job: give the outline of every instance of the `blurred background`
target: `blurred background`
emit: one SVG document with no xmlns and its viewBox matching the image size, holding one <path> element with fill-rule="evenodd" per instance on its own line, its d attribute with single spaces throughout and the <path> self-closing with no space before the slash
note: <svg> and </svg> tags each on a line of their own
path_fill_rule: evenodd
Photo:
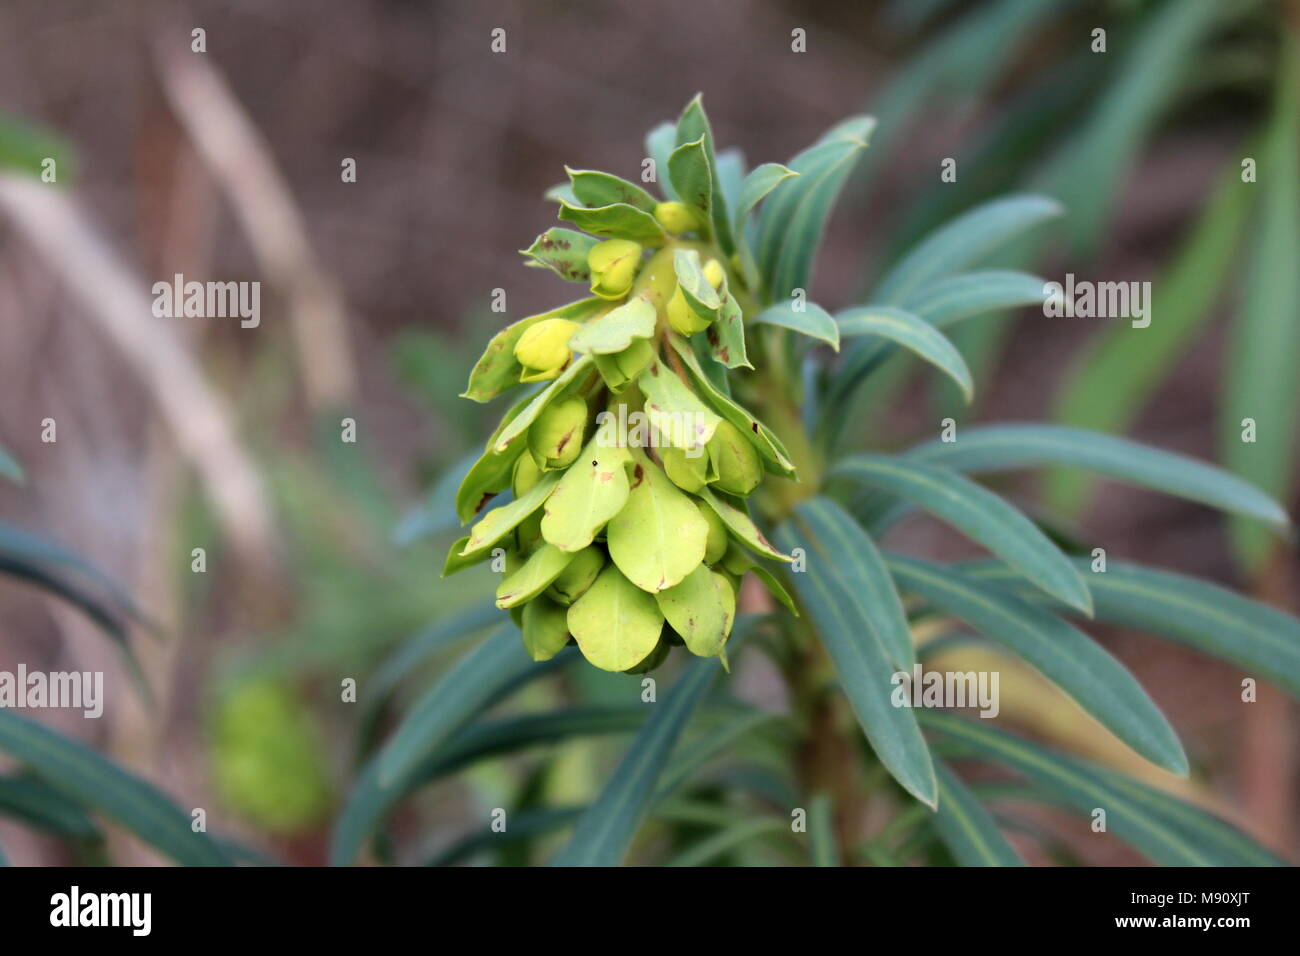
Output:
<svg viewBox="0 0 1300 956">
<path fill-rule="evenodd" d="M 1155 310 L 1149 341 L 1117 320 L 991 317 L 966 340 L 982 393 L 971 420 L 1062 418 L 1222 462 L 1223 407 L 1233 408 L 1235 328 L 1276 274 L 1258 263 L 1269 202 L 1248 206 L 1220 188 L 1294 130 L 1278 83 L 1284 38 L 1300 27 L 1296 3 L 1189 0 L 948 0 L 839 4 L 769 0 L 502 2 L 387 0 L 176 3 L 8 0 L 0 9 L 0 442 L 24 468 L 24 483 L 0 482 L 4 525 L 44 534 L 110 574 L 141 610 L 131 637 L 154 700 L 138 695 L 120 654 L 80 609 L 0 577 L 0 669 L 104 670 L 109 687 L 105 718 L 92 723 L 58 710 L 39 715 L 209 812 L 209 824 L 300 864 L 322 862 L 330 818 L 351 783 L 357 719 L 338 699 L 343 678 L 363 680 L 395 645 L 486 593 L 489 584 L 437 578 L 450 533 L 437 479 L 488 432 L 499 413 L 456 398 L 485 340 L 507 320 L 557 305 L 567 293 L 548 271 L 524 269 L 517 251 L 555 221 L 541 194 L 564 177 L 564 163 L 636 178 L 646 132 L 702 90 L 718 144 L 740 146 L 750 163 L 785 160 L 847 114 L 876 114 L 877 136 L 834 216 L 815 277 L 814 298 L 832 310 L 854 303 L 894 256 L 943 220 L 1005 191 L 1045 191 L 1063 200 L 1068 214 L 1010 262 L 1051 279 L 1154 280 Z M 1172 718 L 1195 766 L 1193 793 L 1293 859 L 1298 848 L 1295 708 L 1276 692 L 1242 707 L 1234 669 L 1173 645 L 1116 632 L 1102 635 Z M 1057 477 L 1014 485 L 1019 501 L 1057 504 L 1071 530 L 1121 556 L 1207 577 L 1296 610 L 1295 554 L 1233 532 L 1210 510 L 1148 493 Z M 151 316 L 149 286 L 179 272 L 187 279 L 261 281 L 261 323 Z M 853 430 L 880 447 L 931 434 L 953 401 L 929 376 L 897 375 Z M 445 843 L 528 770 L 510 762 L 431 790 L 406 812 L 422 840 Z M 0 820 L 0 839 L 14 863 L 68 862 L 62 845 Z M 1028 729 L 1141 773 L 1132 757 L 1067 721 Z M 1124 847 L 1088 840 L 1086 824 L 1052 816 L 1084 863 L 1134 863 Z M 900 528 L 903 544 L 950 558 L 970 552 L 922 523 Z M 1299 323 L 1294 300 L 1265 327 L 1277 349 L 1295 348 Z M 1291 450 L 1264 472 L 1293 506 Z M 57 184 L 39 184 L 32 157 L 58 156 Z M 123 840 L 114 859 L 150 863 L 149 853 Z M 940 182 L 940 163 L 957 159 L 957 182 Z M 505 289 L 508 316 L 491 311 L 493 289 Z M 791 50 L 794 29 L 806 30 L 806 53 Z M 505 53 L 490 49 L 496 27 L 505 29 Z M 192 52 L 193 29 L 204 30 L 205 53 Z M 757 675 L 751 693 L 776 693 Z"/>
</svg>

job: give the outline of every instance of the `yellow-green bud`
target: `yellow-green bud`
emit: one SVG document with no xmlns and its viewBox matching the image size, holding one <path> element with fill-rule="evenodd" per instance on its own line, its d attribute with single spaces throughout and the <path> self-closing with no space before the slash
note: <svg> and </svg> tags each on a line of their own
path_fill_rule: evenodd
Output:
<svg viewBox="0 0 1300 956">
<path fill-rule="evenodd" d="M 579 551 L 549 587 L 547 594 L 564 606 L 569 606 L 584 594 L 594 581 L 606 563 L 605 553 L 599 546 L 591 545 Z"/>
<path fill-rule="evenodd" d="M 610 239 L 594 245 L 587 256 L 592 278 L 591 292 L 604 299 L 619 299 L 626 295 L 631 288 L 641 262 L 642 246 L 635 241 L 623 239 Z"/>
<path fill-rule="evenodd" d="M 524 366 L 524 371 L 520 378 L 522 382 L 542 381 L 556 378 L 570 358 L 569 340 L 580 327 L 578 323 L 566 319 L 554 318 L 540 321 L 525 330 L 514 347 L 515 358 Z"/>
<path fill-rule="evenodd" d="M 679 286 L 669 301 L 666 312 L 669 323 L 676 332 L 688 336 L 696 332 L 703 331 L 710 324 L 709 320 L 701 317 L 691 308 Z"/>
<path fill-rule="evenodd" d="M 762 475 L 762 467 L 757 454 L 752 444 L 743 433 L 728 421 L 722 420 L 707 446 L 708 454 L 718 477 L 714 483 L 718 489 L 731 494 L 743 496 L 748 495 L 757 485 Z"/>
<path fill-rule="evenodd" d="M 661 449 L 661 458 L 665 472 L 673 483 L 683 490 L 693 493 L 697 492 L 706 484 L 709 459 L 704 449 L 697 446 L 690 455 L 682 448 L 670 447 Z"/>
<path fill-rule="evenodd" d="M 521 454 L 516 461 L 512 474 L 511 487 L 516 498 L 522 497 L 539 481 L 542 476 L 541 470 L 533 460 L 532 456 L 527 454 Z"/>
<path fill-rule="evenodd" d="M 719 289 L 722 285 L 725 279 L 725 271 L 721 263 L 716 259 L 711 259 L 703 266 L 703 274 L 705 278 L 715 290 Z"/>
<path fill-rule="evenodd" d="M 528 429 L 528 448 L 535 462 L 543 471 L 565 468 L 575 460 L 581 449 L 588 416 L 588 408 L 582 397 L 574 396 L 569 398 L 555 401 L 546 407 Z"/>
<path fill-rule="evenodd" d="M 728 548 L 728 535 L 726 525 L 716 513 L 707 505 L 697 502 L 697 506 L 709 525 L 704 561 L 707 565 L 714 565 L 722 558 Z"/>
<path fill-rule="evenodd" d="M 657 203 L 654 213 L 655 218 L 667 232 L 677 235 L 698 230 L 699 226 L 699 218 L 693 209 L 682 202 L 674 201 Z"/>
</svg>

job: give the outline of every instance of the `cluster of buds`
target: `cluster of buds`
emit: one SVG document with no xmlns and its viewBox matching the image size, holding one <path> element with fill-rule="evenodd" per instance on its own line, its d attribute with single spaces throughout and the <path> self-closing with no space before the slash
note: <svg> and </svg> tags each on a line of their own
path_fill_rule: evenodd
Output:
<svg viewBox="0 0 1300 956">
<path fill-rule="evenodd" d="M 561 217 L 590 233 L 557 228 L 544 233 L 525 254 L 569 280 L 588 282 L 592 296 L 509 325 L 492 339 L 472 373 L 465 396 L 483 402 L 521 384 L 539 383 L 506 414 L 461 486 L 456 507 L 471 531 L 452 546 L 444 575 L 496 556 L 501 574 L 496 603 L 514 616 L 529 654 L 541 662 L 574 642 L 591 664 L 608 671 L 645 672 L 661 663 L 674 645 L 698 655 L 722 657 L 735 620 L 740 581 L 751 570 L 772 589 L 780 586 L 756 557 L 788 560 L 764 538 L 745 503 L 766 472 L 793 477 L 793 467 L 779 439 L 731 396 L 725 369 L 747 363 L 743 341 L 743 282 L 727 261 L 706 212 L 673 199 L 661 202 L 634 184 L 603 173 L 570 170 L 572 186 L 561 199 Z M 489 501 L 508 491 L 509 501 L 484 511 Z"/>
</svg>

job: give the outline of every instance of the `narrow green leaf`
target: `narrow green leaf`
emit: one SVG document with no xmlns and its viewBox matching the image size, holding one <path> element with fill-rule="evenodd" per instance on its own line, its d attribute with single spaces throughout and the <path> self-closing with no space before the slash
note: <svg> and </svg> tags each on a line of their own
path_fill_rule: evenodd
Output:
<svg viewBox="0 0 1300 956">
<path fill-rule="evenodd" d="M 1082 632 L 1049 611 L 1007 593 L 1000 593 L 953 568 L 889 554 L 885 562 L 903 590 L 915 593 L 973 627 L 990 639 L 1006 645 L 1071 697 L 1135 751 L 1157 765 L 1184 776 L 1188 773 L 1187 758 L 1174 730 L 1131 673 L 1116 658 Z"/>
<path fill-rule="evenodd" d="M 944 520 L 1006 561 L 1049 594 L 1090 615 L 1092 607 L 1085 580 L 1062 553 L 1028 518 L 995 494 L 956 473 L 905 459 L 865 453 L 844 459 L 830 473 L 904 499 Z"/>
<path fill-rule="evenodd" d="M 884 304 L 900 304 L 926 284 L 976 263 L 1007 241 L 1033 227 L 1062 214 L 1064 208 L 1055 200 L 1041 195 L 1011 195 L 986 202 L 941 227 L 919 243 L 884 275 L 873 289 L 871 300 Z"/>
<path fill-rule="evenodd" d="M 814 339 L 828 343 L 835 350 L 839 350 L 840 331 L 835 319 L 821 307 L 809 301 L 789 299 L 770 306 L 751 319 L 752 323 L 769 324 L 789 329 Z"/>
<path fill-rule="evenodd" d="M 1247 839 L 1221 820 L 1173 796 L 1117 774 L 1102 767 L 1035 745 L 1013 734 L 995 729 L 988 721 L 971 720 L 927 710 L 919 718 L 928 731 L 953 745 L 959 755 L 986 758 L 1017 772 L 1078 813 L 1090 817 L 1097 807 L 1106 810 L 1108 830 L 1158 864 L 1173 866 L 1241 865 L 1240 849 L 1224 852 L 1232 837 L 1237 846 Z M 1254 847 L 1255 859 L 1269 859 L 1269 855 Z"/>
<path fill-rule="evenodd" d="M 800 174 L 778 163 L 766 163 L 757 167 L 746 176 L 740 191 L 739 199 L 735 206 L 732 226 L 737 246 L 737 253 L 745 283 L 751 289 L 759 289 L 762 285 L 762 277 L 749 240 L 750 215 L 759 202 L 785 181 Z"/>
<path fill-rule="evenodd" d="M 98 827 L 77 803 L 37 778 L 18 776 L 0 776 L 0 816 L 6 816 L 38 829 L 66 838 L 84 840 L 101 840 L 103 835 Z"/>
<path fill-rule="evenodd" d="M 1220 426 L 1220 450 L 1227 466 L 1275 496 L 1290 501 L 1294 491 L 1300 414 L 1300 378 L 1294 371 L 1295 356 L 1300 353 L 1300 267 L 1300 111 L 1300 40 L 1293 31 L 1285 36 L 1276 87 L 1274 109 L 1259 166 L 1260 201 L 1246 263 L 1242 308 L 1230 334 Z M 1257 568 L 1276 544 L 1260 527 L 1234 521 L 1231 536 L 1237 556 L 1250 568 Z M 1248 419 L 1254 426 L 1252 441 L 1243 438 Z"/>
<path fill-rule="evenodd" d="M 1110 85 L 1092 98 L 1095 104 L 1088 115 L 1071 124 L 1071 135 L 1063 139 L 1036 179 L 1037 187 L 1060 200 L 1071 213 L 1065 225 L 1078 249 L 1090 250 L 1102 233 L 1118 193 L 1138 159 L 1144 143 L 1176 99 L 1189 73 L 1202 67 L 1201 47 L 1223 17 L 1224 6 L 1216 0 L 1184 0 L 1155 7 L 1120 55 L 1122 61 L 1107 73 Z"/>
<path fill-rule="evenodd" d="M 935 759 L 935 769 L 939 786 L 939 804 L 934 819 L 934 827 L 959 864 L 970 867 L 1013 866 L 1026 866 L 1025 862 L 1004 837 L 991 816 L 966 786 L 942 760 Z"/>
<path fill-rule="evenodd" d="M 967 402 L 972 399 L 974 386 L 970 371 L 961 355 L 948 339 L 932 325 L 910 312 L 892 307 L 874 307 L 868 306 L 844 310 L 835 317 L 842 337 L 875 335 L 886 338 L 908 349 L 946 374 L 960 387 Z"/>
<path fill-rule="evenodd" d="M 899 669 L 910 670 L 916 661 L 916 652 L 906 614 L 894 582 L 875 543 L 840 505 L 828 498 L 813 498 L 801 503 L 795 510 L 796 520 L 825 563 L 821 573 L 838 578 L 841 589 L 853 599 L 863 626 L 875 635 Z"/>
<path fill-rule="evenodd" d="M 955 442 L 933 441 L 907 452 L 908 459 L 963 472 L 987 472 L 1054 465 L 1075 465 L 1105 476 L 1281 526 L 1288 524 L 1288 517 L 1280 505 L 1256 487 L 1226 471 L 1185 456 L 1109 435 L 1063 426 L 1007 424 L 964 428 Z"/>
<path fill-rule="evenodd" d="M 1064 382 L 1054 398 L 1053 417 L 1063 424 L 1116 434 L 1125 433 L 1212 316 L 1225 286 L 1236 281 L 1240 241 L 1256 185 L 1241 182 L 1241 169 L 1235 151 L 1191 233 L 1153 287 L 1152 301 L 1160 304 L 1159 318 L 1143 329 L 1124 323 L 1112 325 L 1092 337 L 1075 355 Z M 1044 477 L 1044 497 L 1055 511 L 1076 516 L 1097 482 L 1091 475 L 1073 470 L 1053 470 Z M 1243 155 L 1259 155 L 1250 146 L 1243 145 Z"/>
<path fill-rule="evenodd" d="M 362 698 L 362 715 L 359 722 L 361 747 L 365 749 L 372 741 L 384 709 L 402 678 L 417 671 L 431 657 L 455 642 L 501 621 L 501 613 L 491 601 L 485 601 L 447 615 L 437 622 L 421 630 L 398 647 L 366 680 L 366 690 Z"/>
<path fill-rule="evenodd" d="M 756 252 L 761 271 L 768 279 L 767 294 L 769 301 L 793 297 L 797 288 L 808 289 L 812 266 L 824 228 L 836 199 L 875 126 L 874 118 L 858 116 L 843 121 L 827 133 L 812 147 L 792 159 L 788 166 L 801 175 L 765 203 L 759 222 L 759 237 Z"/>
<path fill-rule="evenodd" d="M 911 708 L 892 706 L 895 669 L 884 646 L 862 620 L 859 603 L 833 572 L 835 564 L 846 557 L 830 548 L 793 520 L 778 528 L 777 541 L 786 551 L 801 546 L 809 557 L 806 571 L 790 575 L 804 608 L 830 654 L 844 692 L 875 753 L 901 786 L 931 808 L 937 802 L 937 787 L 929 752 Z"/>
<path fill-rule="evenodd" d="M 1125 562 L 1109 560 L 1105 572 L 1089 574 L 1090 589 L 1094 597 L 1097 621 L 1124 625 L 1162 636 L 1241 666 L 1250 676 L 1260 675 L 1283 686 L 1300 699 L 1300 619 L 1209 582 L 1176 573 Z M 962 566 L 965 573 L 1009 587 L 1017 587 L 1014 573 L 994 563 Z M 1077 559 L 1076 564 L 1082 572 L 1089 570 L 1089 559 Z"/>
<path fill-rule="evenodd" d="M 535 665 L 523 650 L 518 631 L 512 624 L 505 624 L 481 644 L 458 661 L 414 706 L 377 758 L 378 773 L 377 782 L 381 788 L 390 789 L 407 776 L 425 756 L 434 751 L 458 729 L 501 688 Z"/>
<path fill-rule="evenodd" d="M 103 814 L 175 862 L 192 866 L 229 866 L 230 860 L 206 834 L 193 832 L 189 815 L 149 782 L 127 772 L 90 748 L 6 710 L 0 710 L 0 750 L 27 766 L 48 784 L 82 805 Z"/>
<path fill-rule="evenodd" d="M 740 845 L 761 836 L 788 833 L 788 825 L 784 820 L 768 816 L 744 820 L 727 827 L 693 845 L 668 861 L 663 865 L 674 868 L 702 866 Z"/>
<path fill-rule="evenodd" d="M 656 784 L 681 733 L 712 684 L 720 668 L 718 659 L 694 659 L 678 677 L 662 702 L 654 705 L 654 710 L 631 743 L 626 754 L 597 798 L 580 818 L 570 841 L 550 863 L 555 866 L 614 866 L 621 863 L 640 824 L 648 813 L 656 793 Z"/>
<path fill-rule="evenodd" d="M 814 797 L 808 809 L 808 829 L 811 847 L 811 862 L 814 867 L 837 867 L 841 865 L 834 829 L 833 807 L 829 795 L 822 793 Z"/>
<path fill-rule="evenodd" d="M 438 867 L 451 866 L 471 858 L 485 851 L 549 835 L 572 825 L 584 813 L 585 807 L 547 807 L 511 812 L 507 831 L 501 831 L 490 825 L 473 832 L 439 851 L 425 861 L 422 865 L 426 867 Z"/>
</svg>

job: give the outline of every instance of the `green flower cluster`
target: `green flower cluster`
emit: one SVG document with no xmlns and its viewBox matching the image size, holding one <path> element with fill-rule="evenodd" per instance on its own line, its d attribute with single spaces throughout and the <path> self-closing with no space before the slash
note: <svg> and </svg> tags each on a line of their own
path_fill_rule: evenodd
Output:
<svg viewBox="0 0 1300 956">
<path fill-rule="evenodd" d="M 472 373 L 464 396 L 482 402 L 523 384 L 540 383 L 508 411 L 460 488 L 456 503 L 461 520 L 475 523 L 450 551 L 444 575 L 495 557 L 503 574 L 496 603 L 515 617 L 530 655 L 541 662 L 575 642 L 590 663 L 608 671 L 644 672 L 660 664 L 676 644 L 699 656 L 722 656 L 734 622 L 741 577 L 752 569 L 784 602 L 789 600 L 768 570 L 750 555 L 789 560 L 765 540 L 745 503 L 767 472 L 793 478 L 794 468 L 780 440 L 731 396 L 726 369 L 747 364 L 741 301 L 749 299 L 736 244 L 715 218 L 723 197 L 709 188 L 717 174 L 706 120 L 694 102 L 677 125 L 678 143 L 668 163 L 675 196 L 697 196 L 702 203 L 656 199 L 639 186 L 606 173 L 569 169 L 570 184 L 559 188 L 560 217 L 584 230 L 550 229 L 525 252 L 532 264 L 548 267 L 567 280 L 588 283 L 592 296 L 513 323 L 493 337 Z M 508 490 L 512 500 L 481 513 L 491 498 Z"/>
</svg>

